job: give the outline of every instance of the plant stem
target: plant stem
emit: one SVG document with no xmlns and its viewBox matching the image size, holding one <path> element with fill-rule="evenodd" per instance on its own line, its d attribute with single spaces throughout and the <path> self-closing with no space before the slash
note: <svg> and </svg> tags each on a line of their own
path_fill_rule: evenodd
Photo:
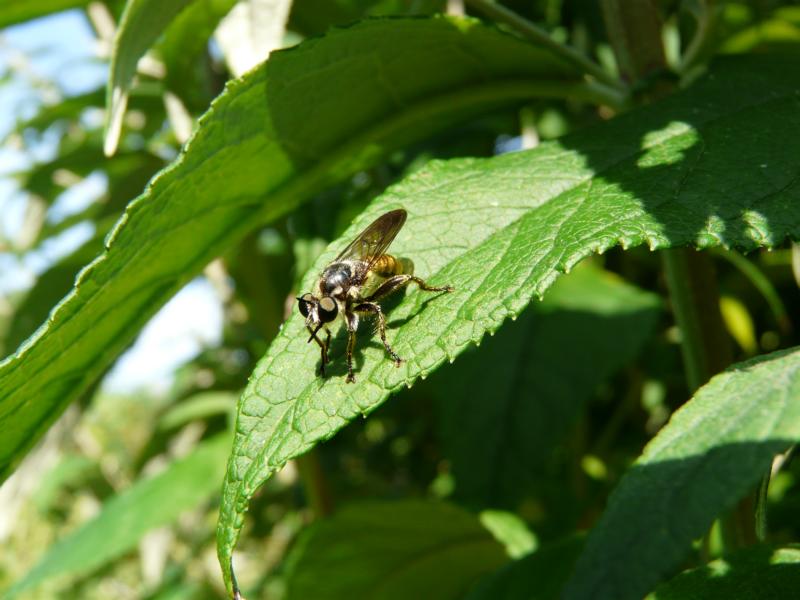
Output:
<svg viewBox="0 0 800 600">
<path fill-rule="evenodd" d="M 622 78 L 631 83 L 647 78 L 653 74 L 668 69 L 662 43 L 662 25 L 657 8 L 651 0 L 602 0 L 601 5 L 606 26 Z"/>
<path fill-rule="evenodd" d="M 329 485 L 323 471 L 316 448 L 295 459 L 296 464 L 302 480 L 308 503 L 311 508 L 315 518 L 325 517 L 333 514 L 333 500 Z"/>
<path fill-rule="evenodd" d="M 498 22 L 509 26 L 526 38 L 537 44 L 545 47 L 564 60 L 599 81 L 604 83 L 618 91 L 626 91 L 625 86 L 619 81 L 582 53 L 572 47 L 554 40 L 545 30 L 503 6 L 490 0 L 465 0 L 467 4 Z"/>
<path fill-rule="evenodd" d="M 711 257 L 707 254 L 684 247 L 662 251 L 662 259 L 675 318 L 681 332 L 681 345 L 688 387 L 692 393 L 717 373 L 726 368 L 732 361 L 730 342 L 721 317 L 715 269 Z"/>
</svg>

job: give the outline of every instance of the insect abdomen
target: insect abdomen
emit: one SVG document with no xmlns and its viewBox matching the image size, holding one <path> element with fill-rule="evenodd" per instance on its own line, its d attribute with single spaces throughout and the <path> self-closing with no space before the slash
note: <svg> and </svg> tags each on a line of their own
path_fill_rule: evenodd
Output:
<svg viewBox="0 0 800 600">
<path fill-rule="evenodd" d="M 406 274 L 413 274 L 413 262 L 408 259 L 402 258 L 396 258 L 388 254 L 384 254 L 375 261 L 370 269 L 377 275 L 387 278 L 395 275 Z"/>
</svg>

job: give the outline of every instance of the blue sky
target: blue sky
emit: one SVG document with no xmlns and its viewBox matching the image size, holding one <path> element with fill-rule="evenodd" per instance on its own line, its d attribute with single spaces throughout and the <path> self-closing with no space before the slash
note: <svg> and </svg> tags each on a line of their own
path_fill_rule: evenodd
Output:
<svg viewBox="0 0 800 600">
<path fill-rule="evenodd" d="M 53 81 L 57 85 L 48 93 L 56 99 L 59 94 L 69 96 L 95 89 L 105 82 L 107 66 L 96 60 L 94 34 L 80 11 L 69 11 L 3 30 L 0 34 L 0 73 L 6 74 L 13 65 L 22 66 L 10 82 L 0 84 L 0 138 L 6 138 L 17 120 L 34 114 L 43 94 L 37 90 L 37 82 Z M 189 284 L 158 313 L 143 331 L 132 349 L 121 358 L 103 384 L 106 389 L 117 392 L 128 392 L 140 387 L 164 389 L 169 384 L 175 368 L 197 354 L 203 346 L 217 344 L 221 336 L 222 314 L 220 303 L 206 279 L 198 278 Z M 91 227 L 85 224 L 67 231 L 53 243 L 24 257 L 0 254 L 0 296 L 28 288 L 42 271 L 93 233 Z M 5 143 L 0 149 L 0 238 L 12 237 L 20 227 L 26 204 L 11 175 L 29 165 L 31 159 L 24 153 Z M 103 193 L 105 182 L 101 176 L 94 174 L 57 199 L 54 213 L 63 217 Z M 46 140 L 32 151 L 37 160 L 46 160 L 53 154 L 54 146 Z"/>
</svg>

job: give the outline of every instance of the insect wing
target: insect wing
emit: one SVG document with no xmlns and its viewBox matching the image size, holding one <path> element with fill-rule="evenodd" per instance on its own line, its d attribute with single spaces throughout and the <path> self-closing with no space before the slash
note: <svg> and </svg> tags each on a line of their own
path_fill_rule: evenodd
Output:
<svg viewBox="0 0 800 600">
<path fill-rule="evenodd" d="M 404 209 L 397 209 L 386 213 L 377 219 L 352 241 L 337 257 L 334 262 L 346 260 L 357 260 L 364 261 L 369 269 L 376 259 L 383 255 L 402 227 L 406 220 L 407 214 Z"/>
</svg>

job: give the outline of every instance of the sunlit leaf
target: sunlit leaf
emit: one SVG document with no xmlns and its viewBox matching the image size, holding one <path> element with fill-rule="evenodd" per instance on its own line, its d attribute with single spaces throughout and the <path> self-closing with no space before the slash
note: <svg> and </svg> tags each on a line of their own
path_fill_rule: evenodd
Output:
<svg viewBox="0 0 800 600">
<path fill-rule="evenodd" d="M 304 289 L 311 289 L 323 267 L 367 224 L 389 209 L 404 206 L 410 217 L 391 248 L 395 253 L 415 260 L 417 273 L 435 285 L 451 284 L 456 291 L 439 297 L 412 289 L 391 312 L 389 340 L 405 362 L 397 369 L 379 344 L 361 339 L 356 354 L 357 385 L 345 383 L 342 335 L 333 342 L 328 379 L 317 378 L 318 350 L 310 343 L 299 312 L 289 319 L 254 372 L 239 404 L 236 437 L 225 484 L 218 535 L 220 562 L 227 571 L 249 500 L 264 480 L 291 459 L 329 437 L 353 419 L 376 408 L 396 390 L 435 370 L 499 327 L 506 318 L 518 315 L 535 296 L 543 295 L 555 278 L 586 256 L 618 244 L 626 247 L 646 243 L 652 248 L 692 245 L 769 246 L 800 235 L 800 186 L 794 152 L 800 152 L 800 100 L 784 61 L 730 61 L 683 93 L 558 142 L 542 144 L 534 150 L 487 159 L 471 159 L 432 163 L 380 197 L 356 223 L 325 251 L 304 280 Z M 753 163 L 760 166 L 757 175 L 751 176 Z"/>
<path fill-rule="evenodd" d="M 6 27 L 62 11 L 74 8 L 82 7 L 88 4 L 90 0 L 31 0 L 17 1 L 11 0 L 2 3 L 0 6 L 0 28 Z"/>
<path fill-rule="evenodd" d="M 231 84 L 201 121 L 196 134 L 173 166 L 157 175 L 143 194 L 128 206 L 124 215 L 106 239 L 106 250 L 81 272 L 73 289 L 51 314 L 46 324 L 0 367 L 0 479 L 5 478 L 28 449 L 76 396 L 88 387 L 128 345 L 151 315 L 210 261 L 259 226 L 288 213 L 317 192 L 377 162 L 393 150 L 473 116 L 544 94 L 573 94 L 586 89 L 568 69 L 542 51 L 476 21 L 440 18 L 369 21 L 310 41 L 292 50 L 276 52 L 264 66 Z"/>
</svg>

